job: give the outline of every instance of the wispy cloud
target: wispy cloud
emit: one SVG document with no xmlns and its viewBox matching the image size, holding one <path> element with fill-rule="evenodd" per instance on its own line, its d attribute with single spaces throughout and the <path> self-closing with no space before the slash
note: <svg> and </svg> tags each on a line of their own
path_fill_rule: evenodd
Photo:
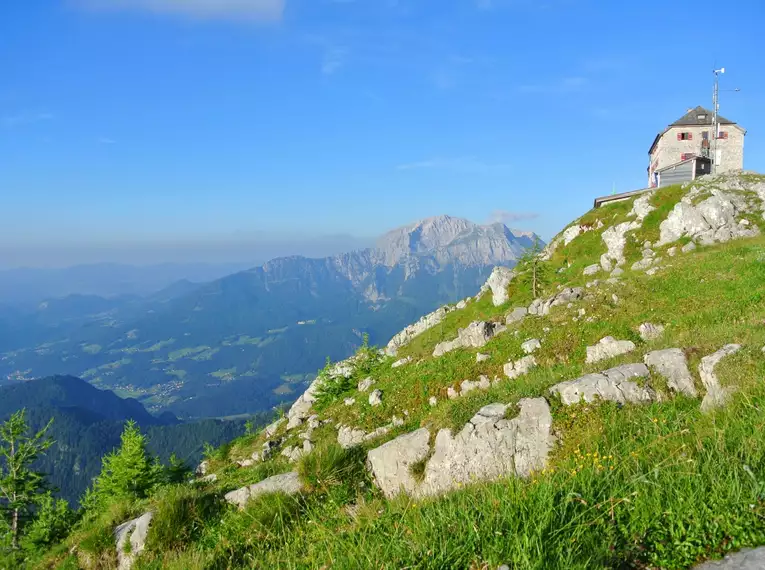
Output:
<svg viewBox="0 0 765 570">
<path fill-rule="evenodd" d="M 416 162 L 401 164 L 396 166 L 396 170 L 402 171 L 421 170 L 447 170 L 457 172 L 466 173 L 483 174 L 495 172 L 505 171 L 511 168 L 509 164 L 491 163 L 487 162 L 471 157 L 457 157 L 455 158 L 435 158 Z"/>
<path fill-rule="evenodd" d="M 519 212 L 504 210 L 494 210 L 490 215 L 488 221 L 490 223 L 504 223 L 504 224 L 527 220 L 530 220 L 539 218 L 540 214 L 536 212 Z"/>
<path fill-rule="evenodd" d="M 50 113 L 44 112 L 24 112 L 16 114 L 3 116 L 0 120 L 0 123 L 7 127 L 29 124 L 36 123 L 53 119 L 54 116 Z"/>
<path fill-rule="evenodd" d="M 325 75 L 332 75 L 342 67 L 344 66 L 347 60 L 348 51 L 345 47 L 334 46 L 326 49 L 323 55 L 321 66 L 321 72 Z"/>
<path fill-rule="evenodd" d="M 243 20 L 263 22 L 277 21 L 281 19 L 284 11 L 286 0 L 73 0 L 79 5 L 85 8 L 96 10 L 119 10 L 146 11 L 160 14 L 175 15 L 201 19 L 235 20 L 239 21 Z"/>
</svg>

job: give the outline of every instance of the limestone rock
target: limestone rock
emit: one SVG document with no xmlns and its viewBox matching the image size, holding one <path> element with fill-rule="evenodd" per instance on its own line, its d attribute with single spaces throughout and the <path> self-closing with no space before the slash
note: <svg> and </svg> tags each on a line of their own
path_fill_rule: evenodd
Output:
<svg viewBox="0 0 765 570">
<path fill-rule="evenodd" d="M 656 209 L 649 203 L 654 192 L 650 192 L 635 199 L 632 210 L 628 215 L 631 216 L 635 215 L 640 222 L 651 212 Z"/>
<path fill-rule="evenodd" d="M 226 494 L 223 498 L 229 503 L 235 505 L 243 509 L 248 501 L 261 495 L 280 492 L 289 495 L 293 495 L 297 493 L 303 488 L 297 472 L 289 472 L 283 474 L 272 476 L 258 483 L 244 487 Z"/>
<path fill-rule="evenodd" d="M 267 438 L 273 437 L 277 432 L 280 427 L 286 420 L 283 416 L 267 426 L 264 430 L 264 432 Z"/>
<path fill-rule="evenodd" d="M 563 246 L 567 245 L 582 233 L 583 233 L 583 227 L 577 224 L 576 224 L 566 229 L 562 234 Z"/>
<path fill-rule="evenodd" d="M 638 330 L 640 336 L 644 341 L 648 341 L 655 340 L 659 338 L 663 335 L 664 331 L 664 326 L 647 322 L 639 325 Z"/>
<path fill-rule="evenodd" d="M 118 562 L 118 570 L 130 570 L 137 557 L 145 548 L 148 532 L 153 516 L 153 512 L 147 512 L 141 516 L 118 526 L 114 532 Z M 129 540 L 130 547 L 127 546 Z"/>
<path fill-rule="evenodd" d="M 601 265 L 612 261 L 617 267 L 625 263 L 624 253 L 624 249 L 626 245 L 626 233 L 640 227 L 640 223 L 633 221 L 621 223 L 617 225 L 606 229 L 602 234 L 602 239 L 607 248 L 607 252 L 601 256 Z"/>
<path fill-rule="evenodd" d="M 644 258 L 634 263 L 631 267 L 632 271 L 645 270 L 651 267 L 654 263 L 656 259 L 648 257 L 650 258 Z"/>
<path fill-rule="evenodd" d="M 553 444 L 553 437 L 551 433 L 552 421 L 549 406 L 543 398 L 521 399 L 518 405 L 520 411 L 517 417 L 511 420 L 503 419 L 508 406 L 501 404 L 492 404 L 481 409 L 456 436 L 452 436 L 451 430 L 441 429 L 436 437 L 433 454 L 426 466 L 423 480 L 415 495 L 435 495 L 447 492 L 458 485 L 484 480 L 491 480 L 510 475 L 525 477 L 546 466 L 547 458 Z"/>
<path fill-rule="evenodd" d="M 509 379 L 514 379 L 528 373 L 531 369 L 535 368 L 537 364 L 534 356 L 530 355 L 522 358 L 516 361 L 506 363 L 503 368 L 505 374 Z"/>
<path fill-rule="evenodd" d="M 368 462 L 376 483 L 387 497 L 392 497 L 403 491 L 410 494 L 414 493 L 419 484 L 410 470 L 413 465 L 426 459 L 430 451 L 429 444 L 430 434 L 427 428 L 422 428 L 414 432 L 400 436 L 383 445 L 368 452 Z"/>
<path fill-rule="evenodd" d="M 687 237 L 706 245 L 738 238 L 753 237 L 759 234 L 758 226 L 750 227 L 738 223 L 737 218 L 742 214 L 755 211 L 751 204 L 740 194 L 713 187 L 710 197 L 697 204 L 693 204 L 694 192 L 689 193 L 677 204 L 660 226 L 660 235 L 659 246 L 676 241 L 682 237 Z"/>
<path fill-rule="evenodd" d="M 200 480 L 203 482 L 208 483 L 212 483 L 216 482 L 218 478 L 216 473 L 212 473 L 201 478 Z"/>
<path fill-rule="evenodd" d="M 718 378 L 715 373 L 715 368 L 723 358 L 739 351 L 741 346 L 737 344 L 729 344 L 712 354 L 702 358 L 699 367 L 699 373 L 703 384 L 707 392 L 702 401 L 701 410 L 706 412 L 724 405 L 729 398 L 733 390 L 732 386 L 725 388 L 721 386 Z"/>
<path fill-rule="evenodd" d="M 496 335 L 506 330 L 505 326 L 498 323 L 481 321 L 474 321 L 464 328 L 459 330 L 457 338 L 453 340 L 440 343 L 436 346 L 432 356 L 437 357 L 456 349 L 464 347 L 480 348 L 486 344 Z"/>
<path fill-rule="evenodd" d="M 611 277 L 614 278 L 623 275 L 624 271 L 622 268 L 618 267 L 611 271 Z"/>
<path fill-rule="evenodd" d="M 507 267 L 498 266 L 494 268 L 489 278 L 481 289 L 482 293 L 491 289 L 492 297 L 492 302 L 494 306 L 499 306 L 505 303 L 509 300 L 508 289 L 510 283 L 515 276 L 515 272 Z"/>
<path fill-rule="evenodd" d="M 583 288 L 578 287 L 572 288 L 565 288 L 555 295 L 545 300 L 539 299 L 534 300 L 528 308 L 528 313 L 534 315 L 543 316 L 549 314 L 552 307 L 567 304 L 581 299 L 584 294 Z"/>
<path fill-rule="evenodd" d="M 587 266 L 583 271 L 583 275 L 588 276 L 593 275 L 601 271 L 601 265 L 599 264 L 592 264 L 594 265 Z"/>
<path fill-rule="evenodd" d="M 288 446 L 282 450 L 281 455 L 287 458 L 289 462 L 295 462 L 299 460 L 303 455 L 303 448 L 296 446 Z"/>
<path fill-rule="evenodd" d="M 525 307 L 515 307 L 511 312 L 507 314 L 506 319 L 506 324 L 509 325 L 513 323 L 521 321 L 528 313 L 528 309 Z"/>
<path fill-rule="evenodd" d="M 687 253 L 692 251 L 696 249 L 697 245 L 693 242 L 689 242 L 681 248 L 682 253 Z"/>
<path fill-rule="evenodd" d="M 374 407 L 382 404 L 382 391 L 376 388 L 370 395 L 368 400 L 370 405 Z"/>
<path fill-rule="evenodd" d="M 672 257 L 676 256 L 677 252 L 677 247 L 673 247 L 675 246 L 668 248 L 667 253 L 668 257 Z"/>
<path fill-rule="evenodd" d="M 448 399 L 452 400 L 457 399 L 460 395 L 460 393 L 450 386 L 447 390 L 447 395 Z"/>
<path fill-rule="evenodd" d="M 424 316 L 415 323 L 408 326 L 393 337 L 385 348 L 386 355 L 391 356 L 395 356 L 398 350 L 409 343 L 412 339 L 440 323 L 446 315 L 455 308 L 444 306 L 429 314 Z"/>
<path fill-rule="evenodd" d="M 647 402 L 658 400 L 656 393 L 649 388 L 641 386 L 629 379 L 634 378 L 644 378 L 649 376 L 649 369 L 643 364 L 627 364 L 610 369 L 600 373 L 588 374 L 576 379 L 560 383 L 551 388 L 549 392 L 559 395 L 563 404 L 569 406 L 583 401 L 590 403 L 598 399 L 617 402 L 621 404 Z"/>
<path fill-rule="evenodd" d="M 490 355 L 481 353 L 480 352 L 476 354 L 476 362 L 480 363 L 486 361 L 490 359 Z"/>
<path fill-rule="evenodd" d="M 521 344 L 522 351 L 527 354 L 532 354 L 541 347 L 541 342 L 537 339 L 530 339 Z"/>
<path fill-rule="evenodd" d="M 299 397 L 291 407 L 287 414 L 287 430 L 291 430 L 300 425 L 311 415 L 311 409 L 313 404 L 316 400 L 316 394 L 324 379 L 320 374 L 310 385 L 306 391 Z"/>
<path fill-rule="evenodd" d="M 632 341 L 624 340 L 617 340 L 610 336 L 606 336 L 595 345 L 586 347 L 586 363 L 592 363 L 611 358 L 623 354 L 629 353 L 635 349 L 635 345 Z"/>
<path fill-rule="evenodd" d="M 208 473 L 209 467 L 209 461 L 205 460 L 204 459 L 197 467 L 194 473 L 198 476 L 204 476 Z"/>
<path fill-rule="evenodd" d="M 367 377 L 359 382 L 357 387 L 358 391 L 362 392 L 366 392 L 375 382 L 375 380 L 370 377 Z"/>
<path fill-rule="evenodd" d="M 397 360 L 391 365 L 393 369 L 407 364 L 411 362 L 412 361 L 412 357 L 408 357 Z"/>
<path fill-rule="evenodd" d="M 667 379 L 667 384 L 670 389 L 690 397 L 697 397 L 698 394 L 694 382 L 694 380 L 688 368 L 687 360 L 682 350 L 678 348 L 671 348 L 647 353 L 644 357 L 645 364 Z"/>
<path fill-rule="evenodd" d="M 349 448 L 357 446 L 363 443 L 365 436 L 367 435 L 365 431 L 359 429 L 355 429 L 347 426 L 341 426 L 338 431 L 338 435 L 337 440 L 339 445 L 343 448 Z"/>
<path fill-rule="evenodd" d="M 355 404 L 356 402 L 355 398 L 350 397 L 344 399 L 344 405 L 347 406 L 351 406 Z"/>
<path fill-rule="evenodd" d="M 478 382 L 474 382 L 469 380 L 466 380 L 460 383 L 460 396 L 463 396 L 471 391 L 478 389 Z"/>
<path fill-rule="evenodd" d="M 432 408 L 433 407 L 437 405 L 437 399 L 435 396 L 431 396 L 429 399 L 429 404 Z"/>
<path fill-rule="evenodd" d="M 492 480 L 511 475 L 525 477 L 545 467 L 554 440 L 551 433 L 552 421 L 549 406 L 543 398 L 521 399 L 519 415 L 510 420 L 504 418 L 509 406 L 499 403 L 484 406 L 455 436 L 449 429 L 441 429 L 436 436 L 432 457 L 426 464 L 422 481 L 418 483 L 410 473 L 410 465 L 426 459 L 429 453 L 429 432 L 424 428 L 395 440 L 369 453 L 370 464 L 377 483 L 387 497 L 392 497 L 402 491 L 414 496 L 430 496 L 445 493 L 462 485 L 484 480 Z M 381 449 L 387 457 L 381 462 Z M 393 471 L 397 477 L 389 477 Z"/>
<path fill-rule="evenodd" d="M 744 549 L 738 552 L 726 555 L 724 559 L 705 562 L 693 567 L 693 570 L 762 570 L 765 566 L 765 547 L 760 547 L 755 549 Z"/>
</svg>

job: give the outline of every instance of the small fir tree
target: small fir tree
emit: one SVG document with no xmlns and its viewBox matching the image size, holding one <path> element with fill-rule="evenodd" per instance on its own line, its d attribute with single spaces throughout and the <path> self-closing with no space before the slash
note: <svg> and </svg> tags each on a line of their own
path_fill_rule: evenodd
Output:
<svg viewBox="0 0 765 570">
<path fill-rule="evenodd" d="M 527 249 L 523 256 L 519 260 L 519 267 L 526 270 L 521 276 L 521 281 L 527 283 L 530 287 L 534 299 L 538 298 L 543 288 L 548 283 L 549 275 L 548 277 L 549 269 L 547 264 L 541 257 L 542 249 L 540 241 L 536 238 L 531 248 Z"/>
<path fill-rule="evenodd" d="M 39 500 L 41 494 L 45 489 L 45 476 L 31 469 L 31 466 L 39 456 L 45 453 L 54 442 L 46 435 L 52 420 L 40 431 L 32 436 L 25 418 L 25 410 L 21 409 L 0 426 L 0 513 L 6 521 L 10 538 L 10 548 L 17 551 L 23 524 L 30 518 L 34 504 Z"/>
<path fill-rule="evenodd" d="M 121 500 L 132 500 L 145 498 L 162 481 L 162 468 L 156 458 L 150 455 L 146 447 L 146 439 L 135 422 L 131 420 L 127 422 L 121 436 L 121 444 L 119 449 L 105 456 L 102 461 L 102 470 L 99 476 L 95 478 L 92 488 L 87 491 L 83 503 L 87 511 L 99 510 L 106 505 Z"/>
</svg>

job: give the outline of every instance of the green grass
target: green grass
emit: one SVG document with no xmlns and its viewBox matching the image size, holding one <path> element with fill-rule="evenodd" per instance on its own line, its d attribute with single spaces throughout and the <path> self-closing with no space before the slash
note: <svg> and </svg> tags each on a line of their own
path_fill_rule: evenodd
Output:
<svg viewBox="0 0 765 570">
<path fill-rule="evenodd" d="M 351 378 L 329 383 L 314 409 L 327 424 L 313 431 L 314 452 L 291 465 L 277 451 L 271 460 L 243 469 L 233 463 L 261 449 L 265 435 L 244 436 L 217 451 L 209 462 L 219 481 L 191 489 L 174 487 L 153 499 L 164 528 L 140 560 L 138 568 L 360 568 L 485 569 L 507 564 L 513 569 L 688 568 L 699 561 L 745 547 L 765 544 L 765 358 L 760 349 L 765 342 L 765 236 L 716 245 L 664 260 L 666 267 L 653 277 L 626 269 L 620 284 L 600 284 L 572 307 L 555 307 L 548 316 L 525 318 L 478 350 L 491 358 L 477 364 L 474 349 L 459 349 L 435 359 L 431 356 L 436 343 L 456 337 L 458 329 L 475 320 L 504 321 L 505 313 L 532 300 L 526 280 L 520 279 L 510 285 L 511 302 L 494 308 L 489 294 L 446 316 L 442 323 L 418 337 L 396 357 L 412 356 L 412 363 L 392 369 L 393 358 L 370 356 Z M 438 498 L 385 500 L 374 487 L 365 466 L 367 450 L 420 427 L 428 427 L 432 438 L 441 428 L 461 429 L 480 407 L 493 402 L 514 403 L 524 397 L 539 397 L 556 383 L 623 363 L 640 362 L 649 350 L 682 346 L 695 376 L 701 358 L 734 341 L 744 348 L 717 365 L 721 384 L 737 388 L 728 406 L 707 416 L 700 412 L 699 400 L 671 395 L 664 380 L 654 376 L 642 381 L 663 394 L 662 402 L 639 406 L 600 403 L 565 407 L 552 398 L 553 425 L 558 441 L 547 468 L 525 480 L 513 478 L 465 487 Z M 601 236 L 606 227 L 628 220 L 632 199 L 589 212 L 577 222 L 594 228 L 556 250 L 548 265 L 550 279 L 543 294 L 586 283 L 580 271 L 606 251 Z M 272 495 L 258 498 L 241 511 L 204 502 L 231 490 L 297 468 L 306 491 L 295 497 Z M 650 195 L 656 209 L 628 239 L 627 257 L 639 256 L 643 241 L 658 239 L 659 225 L 683 194 L 677 186 Z M 405 422 L 382 438 L 347 451 L 337 446 L 335 425 L 342 424 L 370 431 L 388 424 L 394 414 Z M 635 351 L 598 364 L 585 364 L 585 348 L 607 335 L 634 341 Z M 523 355 L 520 344 L 533 337 L 542 341 L 535 356 L 540 366 L 516 381 L 503 378 L 502 365 Z M 504 379 L 485 392 L 476 390 L 454 401 L 446 399 L 447 388 L 483 374 Z M 110 556 L 99 522 L 83 535 L 93 556 Z M 373 408 L 355 386 L 368 375 L 383 392 L 383 404 Z M 636 330 L 646 320 L 666 326 L 664 336 L 645 343 Z M 287 434 L 281 446 L 301 444 L 297 430 Z M 424 472 L 425 462 L 410 469 L 416 477 Z M 357 402 L 350 407 L 342 401 L 351 395 Z M 427 401 L 432 395 L 439 401 L 432 408 Z M 586 317 L 573 319 L 582 308 Z"/>
</svg>

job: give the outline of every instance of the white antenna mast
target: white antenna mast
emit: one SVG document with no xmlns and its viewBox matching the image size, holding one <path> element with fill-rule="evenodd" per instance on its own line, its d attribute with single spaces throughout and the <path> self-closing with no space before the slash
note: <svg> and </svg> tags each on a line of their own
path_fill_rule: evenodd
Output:
<svg viewBox="0 0 765 570">
<path fill-rule="evenodd" d="M 718 117 L 719 107 L 719 75 L 724 74 L 726 68 L 722 67 L 722 68 L 713 70 L 715 77 L 713 93 L 713 112 L 712 153 L 712 172 L 713 174 L 717 172 L 717 141 L 719 133 Z"/>
</svg>

